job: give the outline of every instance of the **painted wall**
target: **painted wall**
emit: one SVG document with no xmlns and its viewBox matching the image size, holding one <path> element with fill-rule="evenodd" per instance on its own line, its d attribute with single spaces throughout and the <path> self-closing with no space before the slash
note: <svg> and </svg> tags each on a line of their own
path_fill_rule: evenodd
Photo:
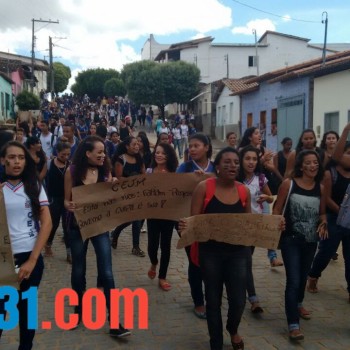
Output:
<svg viewBox="0 0 350 350">
<path fill-rule="evenodd" d="M 226 133 L 230 131 L 234 131 L 239 134 L 240 106 L 240 96 L 229 96 L 233 92 L 226 86 L 225 86 L 216 104 L 216 112 L 217 116 L 216 120 L 215 137 L 218 139 L 225 139 Z"/>
<path fill-rule="evenodd" d="M 11 114 L 12 112 L 12 90 L 11 83 L 10 83 L 5 79 L 1 76 L 0 77 L 0 120 L 5 121 L 13 116 Z M 6 105 L 6 99 L 8 103 Z"/>
<path fill-rule="evenodd" d="M 321 139 L 324 132 L 324 113 L 339 112 L 339 130 L 334 130 L 341 133 L 345 125 L 349 122 L 350 108 L 350 97 L 349 93 L 350 81 L 350 74 L 349 70 L 344 70 L 344 71 L 331 74 L 314 79 L 314 114 L 313 118 L 314 122 L 314 128 L 320 136 Z"/>
<path fill-rule="evenodd" d="M 247 117 L 248 113 L 252 113 L 253 117 L 253 122 L 252 126 L 259 126 L 260 122 L 260 111 L 266 111 L 266 143 L 268 146 L 269 140 L 269 136 L 271 128 L 271 122 L 272 110 L 277 108 L 278 100 L 281 99 L 288 98 L 304 94 L 305 96 L 305 111 L 304 128 L 307 128 L 309 124 L 309 111 L 308 107 L 309 95 L 309 77 L 304 78 L 300 78 L 281 83 L 281 82 L 270 84 L 266 82 L 261 83 L 259 90 L 257 91 L 242 95 L 241 101 L 242 105 L 242 134 L 247 127 Z"/>
</svg>

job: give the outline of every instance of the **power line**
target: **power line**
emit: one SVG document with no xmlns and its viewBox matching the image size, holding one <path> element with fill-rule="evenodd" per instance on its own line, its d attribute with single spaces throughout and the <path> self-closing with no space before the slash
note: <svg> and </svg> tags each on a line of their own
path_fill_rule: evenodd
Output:
<svg viewBox="0 0 350 350">
<path fill-rule="evenodd" d="M 257 11 L 271 15 L 277 17 L 294 21 L 304 22 L 313 23 L 320 23 L 320 21 L 316 21 L 299 19 L 285 16 L 280 15 L 276 14 L 263 10 L 257 8 L 241 2 L 237 0 L 231 0 L 243 6 L 253 9 Z"/>
</svg>

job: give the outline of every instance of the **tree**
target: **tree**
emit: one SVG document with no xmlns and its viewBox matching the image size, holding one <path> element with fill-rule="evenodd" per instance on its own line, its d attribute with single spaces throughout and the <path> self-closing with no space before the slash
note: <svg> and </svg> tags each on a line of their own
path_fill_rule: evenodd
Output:
<svg viewBox="0 0 350 350">
<path fill-rule="evenodd" d="M 16 103 L 18 107 L 21 111 L 36 110 L 40 109 L 40 101 L 38 97 L 32 93 L 28 91 L 25 90 L 23 91 L 17 95 L 16 99 Z"/>
<path fill-rule="evenodd" d="M 71 71 L 69 67 L 64 65 L 64 64 L 59 62 L 55 62 L 53 63 L 54 75 L 54 89 L 55 93 L 62 92 L 67 88 L 69 80 L 71 77 Z M 52 85 L 47 85 L 50 86 Z"/>
<path fill-rule="evenodd" d="M 191 98 L 198 93 L 199 87 L 200 71 L 195 65 L 181 61 L 160 64 L 153 61 L 141 61 L 125 65 L 121 75 L 125 84 L 129 98 L 137 104 L 144 103 L 157 105 L 163 111 L 164 105 L 175 102 L 182 103 L 188 103 Z"/>
<path fill-rule="evenodd" d="M 86 93 L 90 98 L 95 99 L 100 96 L 103 96 L 104 92 L 104 86 L 107 81 L 113 78 L 120 79 L 120 73 L 113 69 L 107 69 L 98 68 L 96 69 L 89 69 L 85 71 L 80 72 L 77 77 L 75 83 L 71 88 L 74 94 L 80 96 L 84 95 Z"/>
<path fill-rule="evenodd" d="M 126 92 L 125 86 L 123 81 L 119 78 L 120 79 L 114 78 L 110 78 L 112 79 L 107 80 L 104 85 L 104 95 L 109 97 L 118 96 L 125 96 Z"/>
</svg>

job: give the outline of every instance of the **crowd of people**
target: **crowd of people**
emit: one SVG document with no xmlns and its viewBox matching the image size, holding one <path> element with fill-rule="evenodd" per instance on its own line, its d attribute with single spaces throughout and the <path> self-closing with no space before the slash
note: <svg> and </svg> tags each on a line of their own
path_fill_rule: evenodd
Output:
<svg viewBox="0 0 350 350">
<path fill-rule="evenodd" d="M 117 227 L 111 232 L 101 232 L 89 240 L 83 241 L 74 213 L 77 204 L 72 200 L 72 187 L 119 180 L 117 178 L 143 174 L 150 175 L 160 173 L 166 179 L 167 173 L 211 173 L 215 176 L 202 182 L 194 189 L 190 215 L 213 213 L 247 213 L 284 215 L 281 222 L 280 259 L 276 250 L 268 250 L 267 255 L 272 268 L 284 266 L 286 273 L 285 308 L 290 340 L 295 341 L 303 340 L 304 335 L 300 327 L 300 319 L 310 319 L 312 313 L 303 306 L 304 292 L 318 293 L 317 282 L 330 260 L 336 259 L 338 246 L 342 241 L 350 303 L 350 271 L 349 230 L 341 228 L 336 222 L 341 202 L 350 180 L 350 146 L 347 142 L 350 124 L 345 127 L 341 137 L 334 131 L 325 132 L 320 147 L 316 146 L 316 135 L 312 129 L 303 130 L 294 151 L 292 141 L 288 136 L 282 140 L 280 152 L 273 152 L 263 147 L 259 128 L 251 127 L 245 130 L 240 140 L 234 132 L 227 133 L 227 145 L 212 160 L 213 152 L 210 138 L 194 129 L 194 120 L 185 113 L 179 115 L 173 126 L 161 118 L 154 120 L 153 109 L 142 106 L 138 108 L 124 100 L 103 98 L 93 103 L 86 95 L 79 100 L 66 96 L 51 102 L 44 100 L 42 118 L 28 121 L 18 120 L 15 133 L 0 131 L 1 180 L 14 259 L 19 268 L 19 294 L 34 286 L 39 286 L 44 267 L 42 254 L 47 260 L 54 255 L 54 238 L 61 221 L 68 262 L 71 266 L 71 286 L 80 298 L 74 312 L 82 319 L 82 298 L 86 288 L 86 254 L 90 240 L 95 250 L 98 271 L 97 286 L 103 289 L 106 299 L 106 309 L 110 312 L 109 298 L 110 290 L 115 288 L 111 249 L 118 249 L 118 238 L 127 225 L 132 227 L 132 255 L 142 258 L 148 255 L 150 266 L 145 273 L 152 280 L 157 277 L 160 290 L 167 292 L 173 288 L 166 275 L 170 264 L 172 238 L 174 229 L 180 234 L 186 227 L 186 221 L 175 222 L 167 219 L 153 219 L 132 221 Z M 246 300 L 250 301 L 252 313 L 264 313 L 255 289 L 252 263 L 254 248 L 209 240 L 185 248 L 188 259 L 188 278 L 195 317 L 207 320 L 211 349 L 223 349 L 223 328 L 221 310 L 223 288 L 225 284 L 229 309 L 226 328 L 230 335 L 233 349 L 244 349 L 244 342 L 238 331 Z M 18 304 L 20 337 L 20 349 L 31 349 L 35 333 L 27 327 L 27 308 L 24 301 Z M 121 338 L 131 333 L 120 324 L 118 329 L 110 328 L 110 336 Z M 136 124 L 157 134 L 157 143 L 152 145 L 144 131 L 135 131 Z M 147 226 L 147 249 L 141 250 L 140 232 Z M 4 300 L 0 300 L 0 313 L 4 314 Z"/>
</svg>

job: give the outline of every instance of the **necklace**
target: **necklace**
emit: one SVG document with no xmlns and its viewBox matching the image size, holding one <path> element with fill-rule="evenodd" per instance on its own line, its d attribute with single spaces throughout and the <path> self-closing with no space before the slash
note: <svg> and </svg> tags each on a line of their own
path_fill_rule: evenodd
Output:
<svg viewBox="0 0 350 350">
<path fill-rule="evenodd" d="M 94 176 L 96 173 L 97 169 L 95 168 L 88 168 L 88 169 Z"/>
</svg>

